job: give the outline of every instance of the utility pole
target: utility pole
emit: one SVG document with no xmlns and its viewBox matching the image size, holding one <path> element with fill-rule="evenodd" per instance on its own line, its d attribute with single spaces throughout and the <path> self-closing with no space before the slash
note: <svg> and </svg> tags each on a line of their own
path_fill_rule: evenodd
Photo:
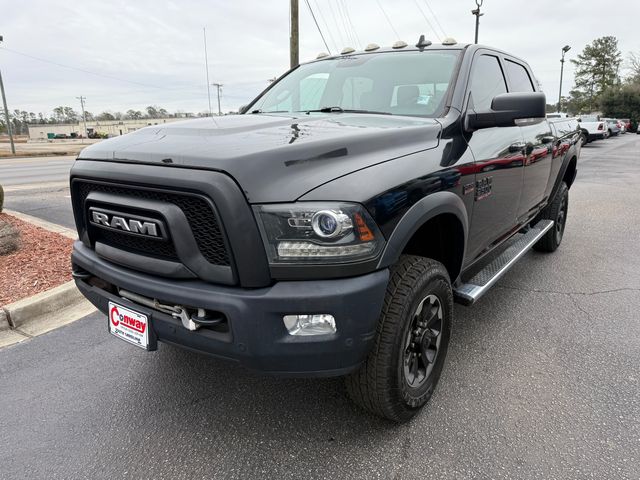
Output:
<svg viewBox="0 0 640 480">
<path fill-rule="evenodd" d="M 81 104 L 82 116 L 84 128 L 84 133 L 81 138 L 81 142 L 83 145 L 84 141 L 84 138 L 87 134 L 86 118 L 84 106 L 84 102 L 86 99 L 86 97 L 81 96 L 79 97 L 75 97 L 80 100 Z"/>
<path fill-rule="evenodd" d="M 218 116 L 220 116 L 222 115 L 221 111 L 220 96 L 221 87 L 222 89 L 223 85 L 224 84 L 218 83 L 211 84 L 217 88 L 217 94 L 218 112 Z"/>
<path fill-rule="evenodd" d="M 290 68 L 298 67 L 299 62 L 299 15 L 298 0 L 290 0 Z"/>
<path fill-rule="evenodd" d="M 11 151 L 14 156 L 16 153 L 10 120 L 8 110 L 4 88 L 1 72 L 0 70 L 0 90 L 2 97 L 6 122 L 8 135 L 9 135 Z M 0 35 L 0 44 L 3 40 L 3 36 Z"/>
<path fill-rule="evenodd" d="M 559 92 L 558 103 L 557 112 L 561 112 L 561 97 L 562 91 L 563 73 L 563 69 L 565 60 L 564 59 L 566 52 L 567 52 L 572 48 L 568 45 L 565 45 L 562 49 L 561 65 L 560 80 Z"/>
<path fill-rule="evenodd" d="M 480 8 L 483 4 L 483 0 L 475 0 L 475 2 L 477 6 L 477 8 L 471 11 L 472 14 L 476 16 L 475 29 L 475 44 L 478 44 L 479 22 L 479 18 L 485 14 L 481 13 L 480 12 Z"/>
<path fill-rule="evenodd" d="M 207 49 L 206 32 L 206 28 L 203 27 L 204 43 L 205 60 L 206 72 L 207 92 L 208 96 L 209 116 L 212 116 L 211 100 L 210 91 L 209 75 L 208 60 Z"/>
</svg>

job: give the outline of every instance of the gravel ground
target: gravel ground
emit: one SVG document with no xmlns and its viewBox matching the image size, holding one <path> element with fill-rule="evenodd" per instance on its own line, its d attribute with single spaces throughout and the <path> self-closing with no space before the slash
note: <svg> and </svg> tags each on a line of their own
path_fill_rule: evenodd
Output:
<svg viewBox="0 0 640 480">
<path fill-rule="evenodd" d="M 29 224 L 3 213 L 0 216 L 0 221 L 8 222 L 16 227 L 21 233 L 20 249 L 13 253 L 0 258 L 0 306 L 4 305 L 49 289 L 71 280 L 70 255 L 73 241 L 60 235 Z"/>
<path fill-rule="evenodd" d="M 569 220 L 562 246 L 554 255 L 528 253 L 476 306 L 456 306 L 453 336 L 443 376 L 430 404 L 410 424 L 397 426 L 361 412 L 347 400 L 340 379 L 292 380 L 256 376 L 237 366 L 161 344 L 159 351 L 148 354 L 108 335 L 104 315 L 96 314 L 40 337 L 0 351 L 0 478 L 176 478 L 477 479 L 639 479 L 640 473 L 640 258 L 637 247 L 640 236 L 640 136 L 628 135 L 587 145 L 580 160 L 578 178 L 570 194 Z"/>
</svg>

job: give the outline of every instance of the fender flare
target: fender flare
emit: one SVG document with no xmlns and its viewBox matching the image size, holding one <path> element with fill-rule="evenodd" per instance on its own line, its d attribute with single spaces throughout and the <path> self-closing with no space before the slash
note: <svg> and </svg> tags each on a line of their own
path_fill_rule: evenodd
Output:
<svg viewBox="0 0 640 480">
<path fill-rule="evenodd" d="M 576 169 L 574 173 L 574 177 L 571 179 L 571 183 L 567 186 L 570 188 L 577 175 L 577 166 L 578 154 L 577 149 L 574 144 L 569 150 L 567 154 L 563 160 L 563 163 L 559 171 L 553 187 L 549 195 L 549 201 L 551 201 L 555 196 L 563 180 L 569 166 L 573 158 L 576 158 Z"/>
<path fill-rule="evenodd" d="M 378 264 L 378 268 L 385 268 L 397 262 L 402 252 L 416 231 L 429 220 L 441 214 L 453 214 L 459 220 L 464 232 L 462 263 L 464 263 L 468 234 L 468 217 L 467 210 L 461 198 L 453 192 L 441 191 L 424 197 L 413 205 L 405 214 L 398 223 L 389 238 Z"/>
</svg>

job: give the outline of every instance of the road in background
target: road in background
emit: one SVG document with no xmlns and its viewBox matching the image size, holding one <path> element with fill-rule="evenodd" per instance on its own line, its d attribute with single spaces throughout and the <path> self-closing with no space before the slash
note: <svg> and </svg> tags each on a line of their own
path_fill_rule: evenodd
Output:
<svg viewBox="0 0 640 480">
<path fill-rule="evenodd" d="M 640 479 L 640 321 L 640 257 L 637 252 L 640 235 L 640 136 L 626 135 L 586 146 L 578 165 L 578 178 L 570 193 L 569 217 L 562 246 L 553 254 L 529 253 L 473 307 L 456 306 L 452 340 L 441 381 L 429 405 L 409 425 L 395 425 L 362 412 L 347 401 L 341 379 L 294 380 L 257 376 L 238 366 L 162 344 L 157 352 L 147 353 L 108 335 L 105 316 L 96 314 L 38 338 L 0 350 L 0 478 L 373 478 Z"/>
<path fill-rule="evenodd" d="M 5 189 L 9 186 L 16 185 L 30 185 L 44 183 L 59 183 L 68 182 L 69 175 L 69 171 L 76 157 L 74 156 L 54 156 L 50 157 L 0 158 L 0 183 Z"/>
<path fill-rule="evenodd" d="M 7 158 L 0 158 L 0 184 L 5 190 L 5 208 L 32 215 L 57 224 L 70 228 L 74 227 L 69 191 L 69 172 L 76 156 L 55 156 L 53 157 Z"/>
</svg>

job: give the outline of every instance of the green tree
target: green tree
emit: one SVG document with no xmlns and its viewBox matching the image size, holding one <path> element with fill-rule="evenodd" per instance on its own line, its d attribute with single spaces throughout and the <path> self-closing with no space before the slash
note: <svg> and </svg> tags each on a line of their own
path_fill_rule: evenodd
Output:
<svg viewBox="0 0 640 480">
<path fill-rule="evenodd" d="M 77 121 L 78 119 L 78 115 L 74 110 L 73 108 L 66 106 L 63 109 L 64 117 L 64 121 L 67 123 L 73 123 Z"/>
<path fill-rule="evenodd" d="M 622 62 L 622 57 L 618 47 L 617 37 L 606 36 L 595 39 L 591 44 L 586 46 L 576 59 L 570 60 L 575 66 L 575 84 L 570 93 L 571 97 L 569 105 L 577 111 L 593 111 L 598 105 L 598 100 L 604 91 L 619 83 L 619 69 Z"/>
<path fill-rule="evenodd" d="M 640 119 L 640 84 L 627 84 L 617 88 L 612 88 L 606 91 L 602 96 L 600 104 L 603 113 L 606 117 L 629 118 L 636 124 Z"/>
<path fill-rule="evenodd" d="M 141 118 L 142 116 L 142 112 L 137 110 L 129 109 L 126 113 L 126 117 L 130 119 L 136 120 Z"/>
<path fill-rule="evenodd" d="M 63 121 L 64 117 L 64 108 L 63 106 L 59 106 L 55 108 L 54 107 L 52 117 L 56 123 L 60 123 Z"/>
<path fill-rule="evenodd" d="M 107 111 L 103 112 L 96 117 L 98 119 L 96 120 L 104 121 L 115 120 L 115 119 L 114 115 L 109 112 L 105 112 Z"/>
<path fill-rule="evenodd" d="M 147 116 L 150 118 L 158 118 L 158 107 L 156 106 L 148 106 L 147 108 L 146 106 Z"/>
</svg>

